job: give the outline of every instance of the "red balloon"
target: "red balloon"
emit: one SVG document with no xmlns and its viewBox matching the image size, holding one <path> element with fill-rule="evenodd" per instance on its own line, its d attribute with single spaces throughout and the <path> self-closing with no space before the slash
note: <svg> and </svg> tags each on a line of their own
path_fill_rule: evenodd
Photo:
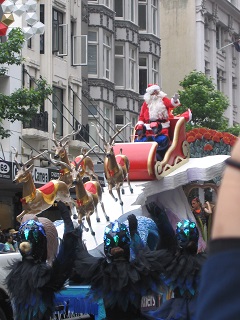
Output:
<svg viewBox="0 0 240 320">
<path fill-rule="evenodd" d="M 8 28 L 8 26 L 7 26 L 1 22 L 0 23 L 0 36 L 5 36 Z"/>
</svg>

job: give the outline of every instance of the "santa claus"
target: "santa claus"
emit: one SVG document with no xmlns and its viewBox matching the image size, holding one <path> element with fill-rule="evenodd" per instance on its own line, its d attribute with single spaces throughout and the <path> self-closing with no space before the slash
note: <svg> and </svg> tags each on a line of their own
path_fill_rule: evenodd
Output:
<svg viewBox="0 0 240 320">
<path fill-rule="evenodd" d="M 162 129 L 166 129 L 170 126 L 169 117 L 173 117 L 170 111 L 181 104 L 176 93 L 172 99 L 167 98 L 167 94 L 161 91 L 159 86 L 155 84 L 150 84 L 146 90 L 144 97 L 144 102 L 141 108 L 139 119 L 138 123 L 143 123 L 147 124 L 154 120 L 154 121 L 158 120 L 162 125 Z"/>
</svg>

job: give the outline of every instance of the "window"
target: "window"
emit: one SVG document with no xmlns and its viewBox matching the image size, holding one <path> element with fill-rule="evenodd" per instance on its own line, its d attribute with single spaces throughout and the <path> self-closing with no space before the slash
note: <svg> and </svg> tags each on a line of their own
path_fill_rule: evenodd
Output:
<svg viewBox="0 0 240 320">
<path fill-rule="evenodd" d="M 45 50 L 45 40 L 44 33 L 42 34 L 40 34 L 40 54 L 44 54 Z M 40 4 L 40 22 L 44 24 L 45 16 L 44 10 L 45 8 L 44 4 Z"/>
<path fill-rule="evenodd" d="M 76 111 L 76 107 L 77 105 L 76 100 L 77 102 L 77 97 L 75 93 L 73 93 L 72 100 L 72 125 L 74 129 L 75 127 Z"/>
<path fill-rule="evenodd" d="M 103 126 L 104 124 L 104 135 L 103 135 L 105 140 L 107 141 L 109 140 L 110 128 L 110 123 L 112 123 L 111 114 L 111 108 L 108 106 L 104 106 L 104 116 L 105 120 Z"/>
<path fill-rule="evenodd" d="M 205 44 L 209 42 L 209 22 L 207 17 L 206 16 L 204 23 L 204 38 Z"/>
<path fill-rule="evenodd" d="M 222 27 L 218 25 L 216 28 L 216 45 L 217 49 L 219 49 L 223 47 L 224 45 L 224 41 L 223 36 L 224 34 L 223 29 Z"/>
<path fill-rule="evenodd" d="M 205 73 L 206 75 L 210 75 L 210 63 L 209 62 L 205 60 Z"/>
<path fill-rule="evenodd" d="M 157 35 L 157 21 L 158 23 L 157 16 L 157 2 L 156 0 L 152 0 L 152 9 L 151 7 L 152 13 L 152 33 L 156 35 Z"/>
<path fill-rule="evenodd" d="M 88 74 L 95 75 L 97 75 L 98 65 L 97 59 L 98 47 L 98 37 L 97 32 L 93 31 L 89 31 L 88 34 Z"/>
<path fill-rule="evenodd" d="M 124 9 L 124 3 L 123 1 L 125 0 L 115 0 L 115 7 L 116 17 L 118 18 L 122 18 L 125 16 L 123 15 Z"/>
<path fill-rule="evenodd" d="M 71 43 L 72 61 L 72 65 L 75 66 L 87 65 L 87 36 L 85 35 L 81 35 L 77 36 L 76 33 L 76 23 L 72 21 L 71 24 Z"/>
<path fill-rule="evenodd" d="M 31 38 L 27 40 L 27 48 L 30 49 L 32 48 L 32 38 Z M 32 27 L 29 25 L 28 23 L 28 27 Z"/>
<path fill-rule="evenodd" d="M 218 90 L 222 92 L 223 92 L 223 88 L 224 74 L 223 70 L 222 70 L 218 68 L 217 69 L 217 90 Z"/>
<path fill-rule="evenodd" d="M 115 85 L 123 87 L 125 85 L 124 76 L 125 72 L 124 61 L 124 46 L 122 45 L 116 45 L 115 48 Z"/>
<path fill-rule="evenodd" d="M 67 53 L 68 44 L 67 29 L 67 25 L 63 23 L 63 13 L 54 9 L 53 10 L 53 25 L 52 46 L 52 51 L 56 53 L 57 53 L 58 56 L 65 56 L 69 53 Z"/>
<path fill-rule="evenodd" d="M 136 53 L 134 49 L 132 48 L 130 48 L 129 61 L 129 78 L 130 82 L 129 83 L 130 89 L 135 90 L 135 83 L 136 79 L 135 75 L 136 69 Z"/>
<path fill-rule="evenodd" d="M 56 123 L 57 135 L 59 136 L 63 136 L 63 89 L 55 87 L 53 87 L 53 95 L 52 114 L 52 121 Z"/>
<path fill-rule="evenodd" d="M 139 0 L 138 3 L 138 23 L 140 31 L 146 31 L 147 29 L 147 4 L 145 0 Z"/>
<path fill-rule="evenodd" d="M 139 93 L 140 95 L 144 95 L 145 94 L 148 82 L 148 73 L 147 62 L 147 58 L 143 57 L 140 57 L 139 60 Z"/>
<path fill-rule="evenodd" d="M 88 108 L 88 115 L 91 116 L 98 116 L 98 106 L 96 105 L 89 105 Z"/>
<path fill-rule="evenodd" d="M 129 9 L 128 7 L 129 11 L 129 17 L 130 21 L 135 22 L 135 0 L 129 0 Z"/>
<path fill-rule="evenodd" d="M 116 125 L 122 125 L 123 127 L 124 123 L 124 115 L 120 114 L 116 114 L 115 117 L 115 121 Z"/>
<path fill-rule="evenodd" d="M 104 52 L 103 56 L 104 68 L 105 77 L 108 79 L 110 79 L 110 75 L 111 57 L 111 37 L 109 35 L 105 34 L 104 37 Z"/>
<path fill-rule="evenodd" d="M 155 59 L 153 59 L 152 64 L 152 82 L 156 84 L 158 83 L 158 61 Z"/>
</svg>

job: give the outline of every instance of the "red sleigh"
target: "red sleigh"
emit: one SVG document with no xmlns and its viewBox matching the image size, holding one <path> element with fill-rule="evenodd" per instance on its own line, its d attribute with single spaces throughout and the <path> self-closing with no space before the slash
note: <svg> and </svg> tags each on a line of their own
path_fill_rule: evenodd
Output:
<svg viewBox="0 0 240 320">
<path fill-rule="evenodd" d="M 114 145 L 114 154 L 120 154 L 120 149 L 122 149 L 122 153 L 128 157 L 130 164 L 129 177 L 130 181 L 138 181 L 159 180 L 187 162 L 190 155 L 189 145 L 186 139 L 186 135 L 185 126 L 186 122 L 183 117 L 175 117 L 170 120 L 169 136 L 171 143 L 162 161 L 156 161 L 156 152 L 158 144 L 156 142 L 118 143 Z M 135 133 L 134 131 L 133 137 L 135 137 Z"/>
</svg>

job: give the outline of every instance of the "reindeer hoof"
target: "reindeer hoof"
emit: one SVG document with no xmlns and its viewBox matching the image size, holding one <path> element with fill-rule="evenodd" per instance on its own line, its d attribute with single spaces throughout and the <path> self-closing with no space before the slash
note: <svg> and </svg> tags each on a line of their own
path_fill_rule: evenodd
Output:
<svg viewBox="0 0 240 320">
<path fill-rule="evenodd" d="M 119 199 L 115 198 L 115 202 L 119 201 L 117 200 Z"/>
<path fill-rule="evenodd" d="M 97 218 L 96 221 L 99 222 L 100 222 L 100 218 Z"/>
<path fill-rule="evenodd" d="M 125 190 L 123 188 L 121 191 L 123 195 L 125 194 Z"/>
<path fill-rule="evenodd" d="M 123 206 L 123 201 L 122 202 L 121 200 L 120 205 Z"/>
<path fill-rule="evenodd" d="M 95 236 L 95 232 L 93 231 L 91 232 L 92 236 Z"/>
<path fill-rule="evenodd" d="M 110 221 L 110 219 L 107 215 L 106 217 L 106 220 L 109 221 Z"/>
<path fill-rule="evenodd" d="M 133 193 L 133 189 L 131 187 L 130 192 Z"/>
<path fill-rule="evenodd" d="M 85 231 L 88 232 L 89 232 L 89 228 L 86 228 Z"/>
</svg>

